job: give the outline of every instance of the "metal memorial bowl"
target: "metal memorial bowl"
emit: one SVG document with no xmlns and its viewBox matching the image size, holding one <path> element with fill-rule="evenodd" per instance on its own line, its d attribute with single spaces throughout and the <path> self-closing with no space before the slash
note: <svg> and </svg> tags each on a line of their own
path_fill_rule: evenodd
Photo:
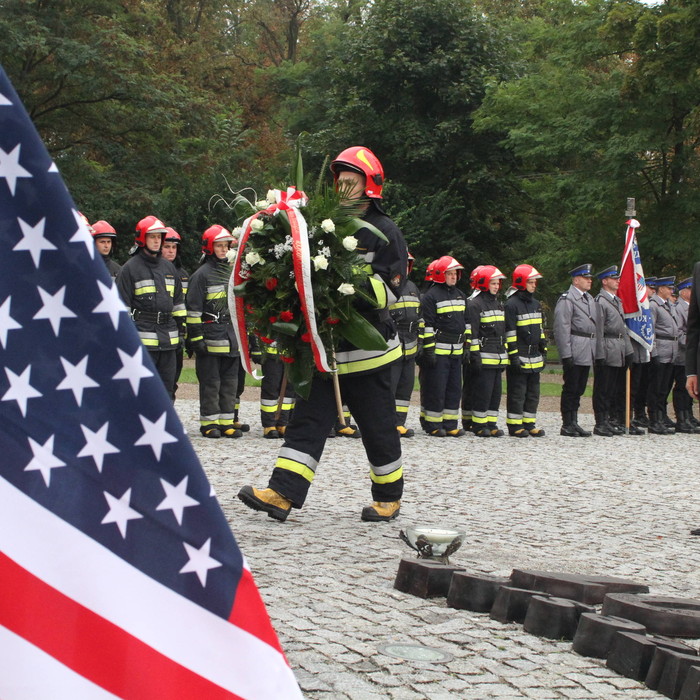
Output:
<svg viewBox="0 0 700 700">
<path fill-rule="evenodd" d="M 448 557 L 459 549 L 467 533 L 462 530 L 422 526 L 407 527 L 405 532 L 400 530 L 400 538 L 418 553 L 418 557 L 438 560 L 447 563 Z"/>
</svg>

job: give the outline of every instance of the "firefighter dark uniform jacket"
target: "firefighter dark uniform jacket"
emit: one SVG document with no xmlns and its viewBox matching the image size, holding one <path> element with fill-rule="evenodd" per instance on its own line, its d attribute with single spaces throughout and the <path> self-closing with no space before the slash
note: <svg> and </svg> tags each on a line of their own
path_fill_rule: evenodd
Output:
<svg viewBox="0 0 700 700">
<path fill-rule="evenodd" d="M 404 357 L 409 357 L 417 353 L 419 325 L 421 321 L 421 308 L 420 293 L 416 285 L 411 280 L 407 280 L 403 289 L 402 294 L 397 301 L 389 306 L 391 316 L 397 328 L 398 334 L 403 350 Z"/>
<path fill-rule="evenodd" d="M 129 308 L 144 346 L 150 351 L 175 350 L 180 341 L 179 329 L 184 323 L 186 313 L 182 288 L 177 270 L 172 263 L 162 258 L 160 254 L 154 257 L 140 250 L 123 265 L 116 279 L 116 284 L 121 297 L 128 309 Z"/>
<path fill-rule="evenodd" d="M 520 371 L 527 373 L 541 372 L 545 362 L 542 352 L 546 345 L 546 337 L 544 331 L 544 322 L 540 302 L 534 298 L 533 294 L 525 290 L 518 290 L 507 299 L 504 306 L 507 350 L 510 359 L 517 355 L 520 361 Z"/>
<path fill-rule="evenodd" d="M 100 255 L 109 273 L 112 278 L 116 278 L 116 277 L 121 269 L 120 265 L 114 261 L 110 254 L 106 255 Z"/>
<path fill-rule="evenodd" d="M 469 302 L 468 314 L 471 330 L 470 358 L 474 359 L 478 353 L 483 369 L 498 369 L 508 364 L 508 354 L 506 350 L 506 331 L 504 309 L 497 296 L 483 290 Z"/>
<path fill-rule="evenodd" d="M 449 286 L 445 284 L 434 284 L 424 295 L 421 303 L 421 307 L 424 324 L 423 335 L 423 352 L 430 353 L 434 351 L 435 355 L 463 355 L 468 326 L 466 295 L 455 286 Z"/>
<path fill-rule="evenodd" d="M 187 332 L 189 343 L 194 344 L 204 341 L 208 353 L 219 356 L 237 357 L 239 353 L 227 301 L 227 288 L 230 269 L 227 260 L 219 260 L 212 254 L 190 277 L 186 301 L 187 311 Z"/>
<path fill-rule="evenodd" d="M 373 274 L 369 281 L 369 289 L 364 290 L 377 300 L 378 307 L 374 307 L 367 302 L 358 298 L 354 306 L 384 337 L 389 347 L 385 350 L 362 350 L 343 340 L 339 344 L 336 359 L 339 374 L 361 373 L 373 371 L 400 358 L 402 354 L 401 344 L 389 312 L 389 306 L 396 302 L 401 293 L 405 283 L 408 259 L 406 245 L 401 230 L 379 207 L 373 200 L 361 218 L 379 229 L 387 238 L 388 242 L 381 239 L 369 229 L 361 228 L 354 234 L 358 241 L 357 252 Z"/>
</svg>

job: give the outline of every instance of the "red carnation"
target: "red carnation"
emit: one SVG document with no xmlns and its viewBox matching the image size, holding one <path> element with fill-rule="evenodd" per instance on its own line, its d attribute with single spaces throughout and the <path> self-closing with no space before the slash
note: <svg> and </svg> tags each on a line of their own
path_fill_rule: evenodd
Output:
<svg viewBox="0 0 700 700">
<path fill-rule="evenodd" d="M 245 308 L 248 313 L 253 313 L 254 309 L 254 307 L 249 303 L 245 305 Z"/>
<path fill-rule="evenodd" d="M 282 361 L 290 364 L 294 362 L 295 361 L 293 357 L 290 357 L 285 355 L 281 355 L 280 358 Z"/>
<path fill-rule="evenodd" d="M 294 319 L 294 315 L 292 312 L 287 310 L 280 313 L 280 319 L 285 322 L 288 322 Z"/>
<path fill-rule="evenodd" d="M 265 287 L 270 291 L 274 290 L 276 287 L 278 283 L 278 279 L 276 278 L 268 278 L 265 282 Z"/>
<path fill-rule="evenodd" d="M 301 335 L 301 339 L 303 342 L 310 343 L 311 341 L 311 336 L 309 332 L 306 332 Z"/>
<path fill-rule="evenodd" d="M 340 321 L 340 319 L 336 317 L 328 317 L 325 321 L 327 324 L 332 325 L 338 324 Z"/>
<path fill-rule="evenodd" d="M 277 316 L 271 316 L 267 318 L 270 323 L 274 323 L 277 322 L 278 319 Z"/>
</svg>

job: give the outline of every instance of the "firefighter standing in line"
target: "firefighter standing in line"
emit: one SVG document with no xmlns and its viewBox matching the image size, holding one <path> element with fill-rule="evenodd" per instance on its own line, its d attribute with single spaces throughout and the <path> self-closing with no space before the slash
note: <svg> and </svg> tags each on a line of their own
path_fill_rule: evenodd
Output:
<svg viewBox="0 0 700 700">
<path fill-rule="evenodd" d="M 677 358 L 674 364 L 674 383 L 672 396 L 677 425 L 676 430 L 683 433 L 700 433 L 700 428 L 694 423 L 692 414 L 693 402 L 686 388 L 687 379 L 685 367 L 686 361 L 687 329 L 689 306 L 693 283 L 693 277 L 688 277 L 677 284 L 678 294 L 678 300 L 675 305 L 675 313 L 679 329 L 679 350 Z"/>
<path fill-rule="evenodd" d="M 470 362 L 472 386 L 472 421 L 474 434 L 480 437 L 500 437 L 505 434 L 498 427 L 497 422 L 502 390 L 502 371 L 508 364 L 508 355 L 505 344 L 506 337 L 504 308 L 498 297 L 501 281 L 505 277 L 498 268 L 492 265 L 485 265 L 480 267 L 475 277 L 475 288 L 480 291 L 469 303 L 468 312 L 471 331 Z"/>
<path fill-rule="evenodd" d="M 625 379 L 626 369 L 632 365 L 634 354 L 627 330 L 621 301 L 617 294 L 620 277 L 617 266 L 611 266 L 596 275 L 601 282 L 601 290 L 595 299 L 598 310 L 597 346 L 594 372 L 593 403 L 595 418 L 594 434 L 605 437 L 625 434 Z M 629 434 L 634 435 L 644 434 L 642 430 L 630 423 Z"/>
<path fill-rule="evenodd" d="M 424 395 L 423 388 L 424 382 L 423 369 L 416 360 L 418 368 L 419 394 L 420 407 L 419 408 L 419 422 L 422 429 L 427 432 L 429 431 L 427 423 L 425 419 Z M 433 273 L 434 267 L 437 262 L 437 258 L 427 265 L 423 283 L 419 291 L 421 297 L 432 287 Z M 417 358 L 421 355 L 425 338 L 425 324 L 422 317 L 419 322 L 418 339 L 418 345 Z"/>
<path fill-rule="evenodd" d="M 296 396 L 292 383 L 287 382 L 279 416 L 277 416 L 279 401 L 284 375 L 284 365 L 279 355 L 276 343 L 268 345 L 263 344 L 259 351 L 258 355 L 262 373 L 260 400 L 261 422 L 264 437 L 268 439 L 277 439 L 283 437 L 295 404 Z"/>
<path fill-rule="evenodd" d="M 243 433 L 234 427 L 234 412 L 238 379 L 239 353 L 227 301 L 227 290 L 230 265 L 226 255 L 233 237 L 228 230 L 219 225 L 212 225 L 202 234 L 202 251 L 205 257 L 204 261 L 191 277 L 186 301 L 187 311 L 188 341 L 195 354 L 195 364 L 199 387 L 200 415 L 200 432 L 206 438 L 239 438 Z"/>
<path fill-rule="evenodd" d="M 545 364 L 547 349 L 543 315 L 540 303 L 534 296 L 541 275 L 532 265 L 522 264 L 516 267 L 512 276 L 512 287 L 504 305 L 506 340 L 509 357 L 509 364 L 506 370 L 507 384 L 507 424 L 509 435 L 517 437 L 544 437 L 544 430 L 536 427 L 536 415 L 540 397 L 540 376 Z"/>
<path fill-rule="evenodd" d="M 675 433 L 675 423 L 667 416 L 667 399 L 673 383 L 673 369 L 678 353 L 678 324 L 669 300 L 675 283 L 675 277 L 658 277 L 655 281 L 656 293 L 650 301 L 655 336 L 649 371 L 649 433 L 666 435 Z"/>
<path fill-rule="evenodd" d="M 425 416 L 424 428 L 429 435 L 436 437 L 459 437 L 465 434 L 464 430 L 458 427 L 462 386 L 462 366 L 467 323 L 465 294 L 455 287 L 464 268 L 457 260 L 450 256 L 442 256 L 433 267 L 432 278 L 433 285 L 424 295 L 421 301 L 421 313 L 424 323 L 423 346 L 418 362 L 422 369 L 422 393 Z"/>
<path fill-rule="evenodd" d="M 189 279 L 189 273 L 183 268 L 180 256 L 180 250 L 181 238 L 180 234 L 171 227 L 166 227 L 166 232 L 162 247 L 162 255 L 164 259 L 172 263 L 175 267 L 179 276 L 185 298 L 187 294 Z M 184 352 L 184 348 L 186 341 L 186 325 L 183 325 L 181 330 L 183 334 L 180 339 L 180 343 L 176 351 L 176 372 L 174 390 L 173 396 L 175 397 L 178 387 L 178 382 L 183 368 Z"/>
<path fill-rule="evenodd" d="M 147 216 L 137 224 L 132 257 L 123 265 L 116 278 L 116 286 L 124 303 L 130 311 L 140 337 L 151 357 L 170 397 L 174 399 L 174 392 L 176 368 L 176 352 L 182 333 L 180 329 L 185 322 L 186 312 L 182 287 L 177 271 L 173 264 L 163 258 L 161 253 L 162 239 L 166 232 L 164 224 L 154 216 Z"/>
<path fill-rule="evenodd" d="M 592 433 L 583 429 L 578 423 L 578 411 L 580 404 L 580 399 L 586 388 L 590 369 L 595 364 L 596 354 L 597 307 L 593 298 L 589 293 L 592 283 L 592 264 L 583 264 L 568 272 L 572 279 L 570 288 L 560 296 L 555 307 L 554 318 L 554 335 L 563 367 L 563 385 L 560 405 L 563 424 L 559 434 L 569 437 L 590 437 Z"/>
<path fill-rule="evenodd" d="M 90 229 L 94 242 L 96 248 L 107 268 L 110 275 L 114 280 L 122 267 L 115 262 L 112 256 L 114 252 L 114 243 L 116 239 L 116 231 L 106 220 L 100 220 L 91 225 Z"/>
<path fill-rule="evenodd" d="M 357 205 L 363 219 L 383 232 L 388 241 L 381 240 L 369 228 L 360 228 L 355 235 L 359 242 L 357 251 L 374 274 L 369 279 L 366 291 L 376 299 L 377 307 L 372 307 L 358 299 L 355 306 L 387 340 L 387 349 L 380 351 L 362 350 L 344 342 L 339 345 L 336 357 L 341 393 L 359 426 L 370 466 L 373 503 L 362 510 L 361 519 L 367 521 L 388 521 L 398 516 L 403 488 L 403 476 L 400 437 L 395 428 L 395 406 L 391 386 L 391 363 L 401 358 L 401 347 L 387 307 L 401 295 L 407 268 L 406 243 L 400 230 L 379 206 L 384 176 L 381 163 L 369 149 L 355 145 L 343 151 L 330 165 L 343 201 Z M 335 420 L 335 394 L 330 377 L 315 374 L 308 400 L 299 399 L 267 488 L 261 489 L 244 486 L 237 495 L 248 507 L 266 512 L 270 518 L 285 521 L 292 507 L 301 508 L 305 500 L 328 436 Z"/>
<path fill-rule="evenodd" d="M 471 343 L 471 327 L 467 317 L 467 323 L 464 360 L 462 368 L 462 387 L 461 408 L 462 428 L 468 432 L 473 432 L 472 411 L 472 385 L 471 370 L 469 362 Z M 471 293 L 467 300 L 467 307 L 472 299 L 478 295 L 480 291 L 475 285 L 475 281 L 479 271 L 483 266 L 479 265 L 470 272 L 470 285 Z"/>
<path fill-rule="evenodd" d="M 418 336 L 421 319 L 420 306 L 420 292 L 413 281 L 407 279 L 400 298 L 388 308 L 396 325 L 402 348 L 402 359 L 392 365 L 392 391 L 395 397 L 396 411 L 396 428 L 401 437 L 408 438 L 414 436 L 414 430 L 405 426 L 408 411 L 415 381 L 415 362 L 418 349 Z M 413 267 L 414 258 L 408 251 L 408 275 L 410 275 Z"/>
</svg>

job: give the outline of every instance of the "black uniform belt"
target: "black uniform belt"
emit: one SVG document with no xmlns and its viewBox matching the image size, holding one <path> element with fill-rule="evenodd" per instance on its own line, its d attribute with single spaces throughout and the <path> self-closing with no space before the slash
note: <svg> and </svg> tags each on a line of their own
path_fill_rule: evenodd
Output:
<svg viewBox="0 0 700 700">
<path fill-rule="evenodd" d="M 131 309 L 131 316 L 133 320 L 141 320 L 147 322 L 158 324 L 164 324 L 169 322 L 172 317 L 172 313 L 168 312 L 154 312 Z"/>
<path fill-rule="evenodd" d="M 586 338 L 592 339 L 595 338 L 595 333 L 586 333 L 572 330 L 570 335 Z"/>
<path fill-rule="evenodd" d="M 614 334 L 616 333 L 604 333 L 604 338 L 618 339 L 618 340 L 623 338 L 624 334 L 620 333 Z"/>
<path fill-rule="evenodd" d="M 417 328 L 418 322 L 416 321 L 396 321 L 397 330 L 405 332 L 410 332 Z"/>
<path fill-rule="evenodd" d="M 678 336 L 671 336 L 661 335 L 657 334 L 655 337 L 660 340 L 674 341 L 678 340 Z"/>
<path fill-rule="evenodd" d="M 216 314 L 209 312 L 204 312 L 203 316 L 207 316 L 211 318 L 207 319 L 203 319 L 203 323 L 227 323 L 231 321 L 231 316 L 229 312 L 221 312 Z"/>
<path fill-rule="evenodd" d="M 480 338 L 479 342 L 482 347 L 489 346 L 503 346 L 506 339 L 500 336 L 496 337 Z"/>
<path fill-rule="evenodd" d="M 450 333 L 439 330 L 435 334 L 435 341 L 438 342 L 452 344 L 463 344 L 465 339 L 464 333 Z"/>
</svg>

